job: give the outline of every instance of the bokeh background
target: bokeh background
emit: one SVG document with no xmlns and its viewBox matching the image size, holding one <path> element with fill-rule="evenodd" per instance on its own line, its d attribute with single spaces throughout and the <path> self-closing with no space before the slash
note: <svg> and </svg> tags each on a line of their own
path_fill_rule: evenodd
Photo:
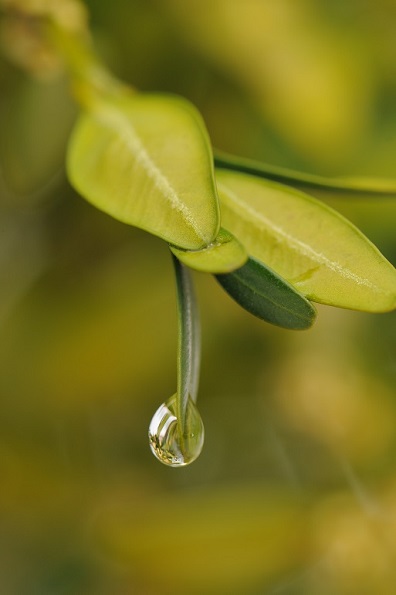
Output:
<svg viewBox="0 0 396 595">
<path fill-rule="evenodd" d="M 57 76 L 34 80 L 1 56 L 0 65 L 0 591 L 7 595 L 186 595 L 394 595 L 396 579 L 396 313 L 376 315 L 319 307 L 318 321 L 311 331 L 290 332 L 260 322 L 237 307 L 210 276 L 195 274 L 203 327 L 203 359 L 199 406 L 207 433 L 202 456 L 187 469 L 168 469 L 156 461 L 148 448 L 147 429 L 154 410 L 176 390 L 176 325 L 174 280 L 167 247 L 159 240 L 113 220 L 89 205 L 68 186 L 63 166 L 66 143 L 76 112 L 64 78 Z M 246 0 L 90 0 L 87 4 L 99 53 L 117 75 L 144 91 L 173 92 L 187 97 L 201 110 L 215 147 L 246 157 L 326 175 L 396 176 L 396 3 L 391 0 Z M 326 201 L 348 216 L 374 241 L 391 262 L 396 263 L 396 201 L 392 199 L 354 199 L 325 197 Z"/>
</svg>

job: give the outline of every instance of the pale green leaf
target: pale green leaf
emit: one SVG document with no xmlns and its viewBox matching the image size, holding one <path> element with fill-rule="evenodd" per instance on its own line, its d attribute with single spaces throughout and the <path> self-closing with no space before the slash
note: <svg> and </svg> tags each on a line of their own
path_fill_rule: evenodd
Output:
<svg viewBox="0 0 396 595">
<path fill-rule="evenodd" d="M 219 217 L 218 202 L 214 181 L 211 149 L 205 127 L 199 114 L 189 102 L 173 96 L 149 95 L 128 93 L 114 98 L 95 102 L 91 109 L 80 116 L 70 141 L 67 164 L 69 178 L 76 189 L 93 205 L 119 220 L 146 230 L 181 248 L 188 249 L 201 249 L 213 241 L 219 229 Z"/>
<path fill-rule="evenodd" d="M 270 180 L 281 182 L 302 190 L 319 190 L 333 194 L 341 194 L 349 196 L 383 196 L 396 197 L 396 179 L 377 178 L 367 177 L 338 177 L 330 178 L 313 174 L 297 171 L 274 165 L 263 163 L 248 159 L 233 156 L 220 152 L 216 152 L 215 157 L 215 163 L 216 167 L 253 175 Z"/>
<path fill-rule="evenodd" d="M 312 304 L 286 281 L 263 264 L 253 258 L 249 258 L 245 265 L 232 273 L 219 275 L 217 279 L 222 286 L 237 303 L 250 313 L 272 324 L 294 330 L 301 330 L 309 328 L 314 322 L 316 315 L 316 311 Z"/>
<path fill-rule="evenodd" d="M 171 250 L 176 257 L 184 264 L 199 271 L 213 273 L 227 273 L 241 267 L 246 261 L 248 256 L 245 249 L 235 237 L 226 230 L 221 229 L 215 240 L 207 247 L 201 250 L 191 251 L 182 250 L 171 246 Z"/>
<path fill-rule="evenodd" d="M 219 169 L 217 176 L 222 208 L 222 222 L 244 245 L 250 254 L 265 263 L 295 286 L 300 292 L 314 301 L 341 307 L 375 312 L 388 311 L 396 308 L 396 271 L 371 242 L 354 226 L 338 213 L 319 201 L 292 188 L 252 176 Z"/>
</svg>

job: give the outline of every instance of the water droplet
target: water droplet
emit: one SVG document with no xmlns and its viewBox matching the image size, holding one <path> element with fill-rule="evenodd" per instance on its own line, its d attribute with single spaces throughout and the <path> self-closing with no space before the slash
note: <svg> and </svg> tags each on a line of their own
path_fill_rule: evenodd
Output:
<svg viewBox="0 0 396 595">
<path fill-rule="evenodd" d="M 152 418 L 149 428 L 149 440 L 151 449 L 156 458 L 164 464 L 173 467 L 178 467 L 187 465 L 194 461 L 199 455 L 202 449 L 204 440 L 204 428 L 202 420 L 197 408 L 192 399 L 188 401 L 186 416 L 185 433 L 180 437 L 176 413 L 176 394 L 160 406 Z"/>
</svg>

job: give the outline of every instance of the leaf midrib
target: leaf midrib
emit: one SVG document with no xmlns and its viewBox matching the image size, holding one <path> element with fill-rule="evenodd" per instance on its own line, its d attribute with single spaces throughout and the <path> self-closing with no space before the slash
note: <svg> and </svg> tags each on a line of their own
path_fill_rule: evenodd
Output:
<svg viewBox="0 0 396 595">
<path fill-rule="evenodd" d="M 269 296 L 259 292 L 249 283 L 244 278 L 240 276 L 236 273 L 233 273 L 238 280 L 245 286 L 249 289 L 256 295 L 258 295 L 266 300 L 278 308 L 287 312 L 305 321 L 309 321 L 312 319 L 310 316 L 301 314 L 270 298 Z M 302 302 L 306 305 L 305 301 Z M 314 310 L 313 313 L 314 316 Z"/>
<path fill-rule="evenodd" d="M 339 274 L 345 278 L 353 281 L 360 285 L 365 286 L 379 293 L 386 293 L 368 279 L 364 278 L 343 267 L 336 262 L 329 259 L 324 255 L 305 243 L 288 234 L 281 228 L 275 224 L 261 213 L 243 201 L 224 183 L 218 181 L 218 187 L 224 191 L 229 198 L 247 214 L 248 214 L 253 222 L 259 221 L 264 224 L 265 228 L 272 231 L 274 236 L 286 240 L 289 245 L 297 249 L 298 252 L 314 261 L 320 264 L 324 265 L 332 271 Z"/>
<path fill-rule="evenodd" d="M 181 213 L 185 221 L 204 244 L 206 244 L 207 240 L 195 222 L 191 209 L 179 198 L 178 194 L 167 178 L 155 163 L 145 148 L 143 143 L 131 121 L 121 112 L 108 106 L 101 106 L 100 110 L 95 111 L 95 115 L 100 122 L 108 129 L 112 131 L 116 130 L 119 137 L 125 144 L 130 151 L 135 155 L 137 162 L 141 164 L 148 176 L 153 182 L 155 187 L 160 191 L 172 208 Z"/>
</svg>

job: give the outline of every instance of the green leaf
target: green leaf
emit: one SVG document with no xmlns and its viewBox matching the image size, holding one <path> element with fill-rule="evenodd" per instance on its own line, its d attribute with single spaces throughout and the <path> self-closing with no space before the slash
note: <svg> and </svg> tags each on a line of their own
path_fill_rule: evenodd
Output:
<svg viewBox="0 0 396 595">
<path fill-rule="evenodd" d="M 222 222 L 244 245 L 251 255 L 266 263 L 311 300 L 340 307 L 377 312 L 393 310 L 396 306 L 396 271 L 371 242 L 354 226 L 338 213 L 319 201 L 292 188 L 249 175 L 222 170 L 217 174 L 222 207 Z"/>
<path fill-rule="evenodd" d="M 218 281 L 234 300 L 250 313 L 272 324 L 288 329 L 301 330 L 309 328 L 315 320 L 316 311 L 312 304 L 297 291 L 286 281 L 263 264 L 253 258 L 249 258 L 246 264 L 239 269 L 231 273 L 217 276 Z"/>
<path fill-rule="evenodd" d="M 240 267 L 247 261 L 247 254 L 244 248 L 236 238 L 226 230 L 221 229 L 215 240 L 208 246 L 202 250 L 192 251 L 181 250 L 171 246 L 172 253 L 184 264 L 199 271 L 213 273 L 227 273 Z"/>
<path fill-rule="evenodd" d="M 215 157 L 215 167 L 250 174 L 270 180 L 281 182 L 302 190 L 311 190 L 315 189 L 329 192 L 333 194 L 337 194 L 341 193 L 350 196 L 372 196 L 379 195 L 383 196 L 396 197 L 396 179 L 371 178 L 363 177 L 346 177 L 328 178 L 312 174 L 296 171 L 281 167 L 268 164 L 264 164 L 256 161 L 233 156 L 220 152 L 216 152 Z"/>
<path fill-rule="evenodd" d="M 204 124 L 199 114 L 189 102 L 173 96 L 145 95 L 126 93 L 105 100 L 95 101 L 91 109 L 80 116 L 70 141 L 67 164 L 70 181 L 85 198 L 98 208 L 125 223 L 139 227 L 181 248 L 194 250 L 203 248 L 214 240 L 219 228 L 219 206 L 214 181 L 211 148 Z"/>
</svg>

